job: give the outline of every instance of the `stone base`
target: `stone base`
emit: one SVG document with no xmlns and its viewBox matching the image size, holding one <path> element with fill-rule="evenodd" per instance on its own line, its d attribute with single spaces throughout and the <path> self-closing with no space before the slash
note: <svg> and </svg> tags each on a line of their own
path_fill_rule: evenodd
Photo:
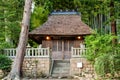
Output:
<svg viewBox="0 0 120 80">
<path fill-rule="evenodd" d="M 22 73 L 23 76 L 34 77 L 41 77 L 48 76 L 49 75 L 50 65 L 50 59 L 48 58 L 25 58 L 23 64 L 22 71 L 23 75 Z"/>
<path fill-rule="evenodd" d="M 4 74 L 2 70 L 0 70 L 0 79 L 4 77 Z"/>
<path fill-rule="evenodd" d="M 35 78 L 38 77 L 36 78 L 42 77 L 49 76 L 50 66 L 51 62 L 49 57 L 45 58 L 37 57 L 25 57 L 23 62 L 22 71 L 22 76 L 24 77 Z M 14 60 L 14 58 L 11 59 Z"/>
<path fill-rule="evenodd" d="M 70 61 L 70 74 L 72 75 L 76 75 L 82 77 L 88 77 L 86 78 L 90 77 L 88 78 L 94 78 L 95 76 L 94 69 L 92 65 L 89 61 L 84 58 L 71 58 Z M 82 63 L 82 67 L 78 67 L 77 65 L 78 63 Z"/>
</svg>

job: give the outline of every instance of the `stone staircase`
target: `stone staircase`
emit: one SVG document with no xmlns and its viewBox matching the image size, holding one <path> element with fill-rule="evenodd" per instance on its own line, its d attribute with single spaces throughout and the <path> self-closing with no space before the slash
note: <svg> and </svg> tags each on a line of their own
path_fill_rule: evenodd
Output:
<svg viewBox="0 0 120 80">
<path fill-rule="evenodd" d="M 70 61 L 68 60 L 54 60 L 53 68 L 51 74 L 52 77 L 56 77 L 60 78 L 64 77 L 68 77 L 70 73 Z"/>
</svg>

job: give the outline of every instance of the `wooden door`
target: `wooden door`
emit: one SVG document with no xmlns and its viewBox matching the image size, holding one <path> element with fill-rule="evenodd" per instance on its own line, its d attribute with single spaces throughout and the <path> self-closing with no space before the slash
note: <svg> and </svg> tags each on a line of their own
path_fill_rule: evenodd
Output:
<svg viewBox="0 0 120 80">
<path fill-rule="evenodd" d="M 61 53 L 62 49 L 62 41 L 57 40 L 53 40 L 52 43 L 52 59 L 58 60 L 62 59 L 62 51 Z"/>
<path fill-rule="evenodd" d="M 73 45 L 73 41 L 71 40 L 55 40 L 53 41 L 52 52 L 52 58 L 55 59 L 61 60 L 62 59 L 70 59 L 71 57 L 71 48 Z"/>
</svg>

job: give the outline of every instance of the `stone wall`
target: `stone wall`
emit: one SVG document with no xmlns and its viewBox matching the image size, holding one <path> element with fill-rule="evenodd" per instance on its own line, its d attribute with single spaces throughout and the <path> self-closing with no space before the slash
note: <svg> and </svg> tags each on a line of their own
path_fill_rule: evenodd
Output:
<svg viewBox="0 0 120 80">
<path fill-rule="evenodd" d="M 21 75 L 28 77 L 26 76 L 31 77 L 40 77 L 42 75 L 47 75 L 48 76 L 49 75 L 50 65 L 50 59 L 48 58 L 41 58 L 37 57 L 39 58 L 25 58 L 23 63 L 22 72 L 23 74 Z"/>
<path fill-rule="evenodd" d="M 4 74 L 2 70 L 0 70 L 0 79 L 3 78 Z"/>
<path fill-rule="evenodd" d="M 51 62 L 50 59 L 51 58 L 47 58 L 33 57 L 27 57 L 25 58 L 24 59 L 24 60 L 22 68 L 22 73 L 23 77 L 38 77 L 45 76 L 49 76 L 50 66 L 51 63 L 49 62 Z M 0 71 L 0 77 L 1 79 L 4 75 L 1 69 Z M 14 60 L 14 58 L 11 59 Z"/>
<path fill-rule="evenodd" d="M 84 58 L 71 58 L 70 61 L 70 74 L 73 75 L 78 75 L 82 77 L 93 78 L 95 77 L 94 69 L 91 63 Z M 79 68 L 77 67 L 77 63 L 81 63 L 82 61 L 82 68 Z"/>
</svg>

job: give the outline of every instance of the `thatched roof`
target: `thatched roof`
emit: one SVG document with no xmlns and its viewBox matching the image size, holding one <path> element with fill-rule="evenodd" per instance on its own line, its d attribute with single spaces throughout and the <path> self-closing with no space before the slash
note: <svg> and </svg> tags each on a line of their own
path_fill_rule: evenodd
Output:
<svg viewBox="0 0 120 80">
<path fill-rule="evenodd" d="M 35 29 L 28 34 L 31 35 L 41 35 L 39 36 L 44 35 L 61 35 L 62 37 L 62 35 L 66 36 L 64 35 L 70 35 L 68 36 L 73 35 L 87 35 L 91 34 L 92 29 L 87 25 L 83 22 L 82 23 L 80 15 L 74 12 L 70 14 L 69 12 L 69 14 L 65 13 L 53 13 L 49 16 L 47 21 L 41 26 Z"/>
</svg>

